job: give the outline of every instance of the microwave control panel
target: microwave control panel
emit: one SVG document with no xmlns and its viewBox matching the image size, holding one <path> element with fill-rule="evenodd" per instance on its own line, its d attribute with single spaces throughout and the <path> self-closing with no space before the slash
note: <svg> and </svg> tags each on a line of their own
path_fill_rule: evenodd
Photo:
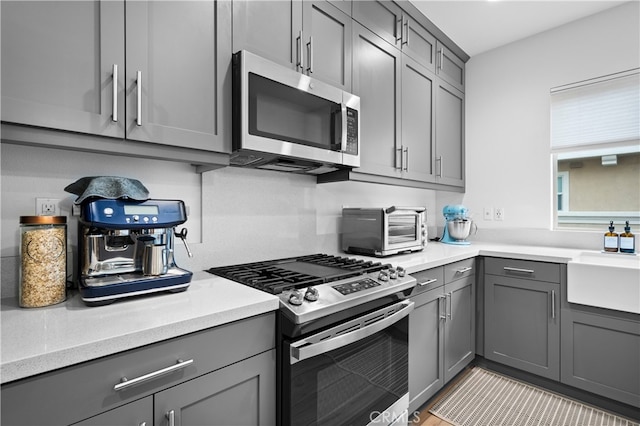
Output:
<svg viewBox="0 0 640 426">
<path fill-rule="evenodd" d="M 347 108 L 347 134 L 346 153 L 356 155 L 358 154 L 358 111 L 351 108 Z"/>
</svg>

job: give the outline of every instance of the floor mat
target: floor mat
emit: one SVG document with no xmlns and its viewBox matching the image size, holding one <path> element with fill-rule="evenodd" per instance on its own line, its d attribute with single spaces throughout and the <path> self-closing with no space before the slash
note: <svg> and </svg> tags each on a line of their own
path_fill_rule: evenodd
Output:
<svg viewBox="0 0 640 426">
<path fill-rule="evenodd" d="M 430 413 L 457 426 L 585 426 L 640 426 L 638 423 L 626 419 L 596 408 L 544 390 L 481 368 L 475 367 L 468 375 L 457 384 L 431 408 Z"/>
</svg>

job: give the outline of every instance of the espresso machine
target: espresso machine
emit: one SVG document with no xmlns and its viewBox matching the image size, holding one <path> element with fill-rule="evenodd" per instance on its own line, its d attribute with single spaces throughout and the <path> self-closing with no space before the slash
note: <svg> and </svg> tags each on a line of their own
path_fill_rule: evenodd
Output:
<svg viewBox="0 0 640 426">
<path fill-rule="evenodd" d="M 473 227 L 477 233 L 477 227 L 469 216 L 468 209 L 462 205 L 446 205 L 443 209 L 443 214 L 445 218 L 445 223 L 443 236 L 440 242 L 448 244 L 461 245 L 468 245 L 471 243 L 466 240 L 471 233 Z"/>
<path fill-rule="evenodd" d="M 118 299 L 158 292 L 177 292 L 186 290 L 192 278 L 193 273 L 177 266 L 174 257 L 175 237 L 182 239 L 191 258 L 191 254 L 186 241 L 186 227 L 177 233 L 175 227 L 186 222 L 187 218 L 184 202 L 179 200 L 163 200 L 153 199 L 143 200 L 93 198 L 82 203 L 79 224 L 78 240 L 79 263 L 78 286 L 83 301 L 90 306 L 109 304 Z"/>
</svg>

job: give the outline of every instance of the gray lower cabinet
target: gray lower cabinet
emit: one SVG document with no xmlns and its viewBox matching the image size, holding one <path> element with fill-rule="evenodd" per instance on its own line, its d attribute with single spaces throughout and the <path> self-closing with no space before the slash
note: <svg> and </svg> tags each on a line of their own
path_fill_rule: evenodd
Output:
<svg viewBox="0 0 640 426">
<path fill-rule="evenodd" d="M 412 274 L 419 282 L 411 298 L 416 305 L 409 319 L 409 376 L 410 412 L 415 411 L 447 383 L 466 367 L 475 357 L 475 263 L 473 258 L 440 267 Z"/>
<path fill-rule="evenodd" d="M 640 408 L 640 315 L 570 304 L 563 301 L 562 317 L 561 382 L 632 406 Z"/>
<path fill-rule="evenodd" d="M 485 258 L 484 290 L 485 300 L 484 310 L 485 316 L 485 358 L 497 362 L 551 379 L 560 380 L 560 266 L 556 264 L 508 259 L 494 258 Z"/>
<path fill-rule="evenodd" d="M 2 425 L 66 425 L 78 423 L 82 425 L 146 424 L 159 426 L 176 424 L 187 425 L 251 425 L 275 424 L 275 365 L 275 324 L 274 313 L 254 317 L 87 362 L 2 385 Z M 167 374 L 159 374 L 168 367 L 182 365 Z M 151 379 L 138 382 L 133 380 L 145 376 Z"/>
<path fill-rule="evenodd" d="M 231 74 L 230 70 L 231 32 L 230 2 L 134 1 L 111 0 L 87 2 L 2 1 L 2 122 L 72 132 L 74 143 L 59 141 L 45 133 L 19 133 L 13 141 L 94 152 L 117 153 L 158 158 L 191 160 L 182 151 L 205 153 L 230 153 L 230 130 Z M 98 139 L 87 137 L 87 144 L 77 134 L 118 138 L 100 145 Z"/>
<path fill-rule="evenodd" d="M 277 1 L 233 1 L 233 53 L 244 49 L 300 72 L 314 77 L 347 91 L 351 91 L 351 80 L 352 22 L 351 17 L 338 8 L 350 8 L 350 4 L 336 6 L 324 0 L 307 1 L 291 0 Z"/>
</svg>

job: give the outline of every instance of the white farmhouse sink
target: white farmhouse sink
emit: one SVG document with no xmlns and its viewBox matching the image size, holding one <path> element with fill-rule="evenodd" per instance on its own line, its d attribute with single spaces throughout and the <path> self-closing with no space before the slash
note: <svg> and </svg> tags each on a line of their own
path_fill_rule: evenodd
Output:
<svg viewBox="0 0 640 426">
<path fill-rule="evenodd" d="M 610 254 L 595 252 L 583 252 L 567 264 L 567 295 L 569 303 L 574 303 L 635 313 L 640 313 L 640 255 Z"/>
</svg>

